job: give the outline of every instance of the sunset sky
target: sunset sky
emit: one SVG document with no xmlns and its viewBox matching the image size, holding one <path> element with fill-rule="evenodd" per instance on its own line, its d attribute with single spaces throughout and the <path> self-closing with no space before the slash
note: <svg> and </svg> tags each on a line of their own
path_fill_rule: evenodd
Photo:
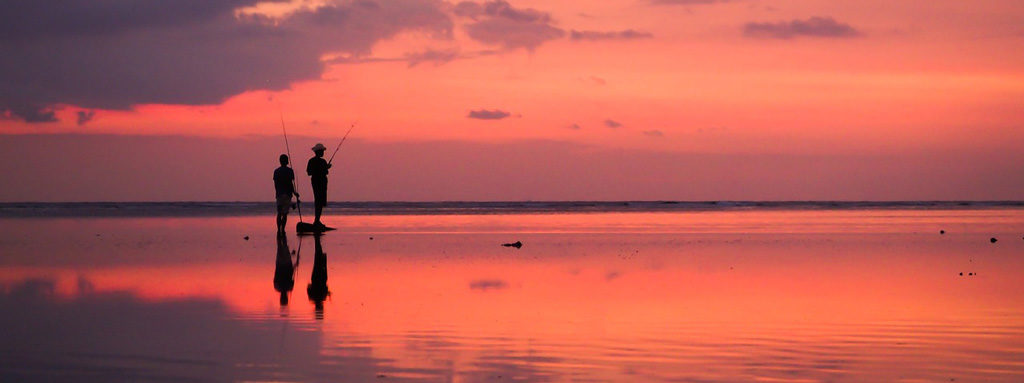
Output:
<svg viewBox="0 0 1024 383">
<path fill-rule="evenodd" d="M 38 1 L 0 0 L 0 149 L 6 181 L 0 201 L 272 200 L 275 158 L 286 151 L 281 132 L 282 115 L 289 134 L 302 194 L 310 191 L 304 168 L 311 144 L 321 141 L 332 149 L 352 124 L 359 121 L 338 155 L 331 176 L 330 200 L 813 200 L 1024 199 L 1024 5 L 1018 0 L 909 0 L 897 1 L 727 0 L 485 1 L 381 0 L 335 1 L 186 0 Z"/>
</svg>

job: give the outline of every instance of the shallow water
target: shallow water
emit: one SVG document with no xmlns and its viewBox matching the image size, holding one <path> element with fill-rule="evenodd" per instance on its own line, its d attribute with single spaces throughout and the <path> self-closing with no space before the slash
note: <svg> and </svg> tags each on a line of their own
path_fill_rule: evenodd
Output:
<svg viewBox="0 0 1024 383">
<path fill-rule="evenodd" d="M 1024 209 L 970 210 L 752 210 L 746 211 L 393 215 L 343 215 L 325 219 L 341 229 L 318 238 L 288 235 L 281 244 L 274 235 L 273 216 L 210 217 L 0 218 L 0 313 L 0 381 L 244 381 L 251 382 L 378 381 L 589 381 L 700 382 L 1023 381 L 1024 366 Z M 519 240 L 522 249 L 499 246 Z M 286 290 L 286 306 L 275 288 Z"/>
</svg>

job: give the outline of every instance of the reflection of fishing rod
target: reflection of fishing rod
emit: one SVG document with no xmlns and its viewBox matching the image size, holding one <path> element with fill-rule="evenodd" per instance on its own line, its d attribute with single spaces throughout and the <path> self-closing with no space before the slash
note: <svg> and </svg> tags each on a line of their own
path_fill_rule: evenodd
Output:
<svg viewBox="0 0 1024 383">
<path fill-rule="evenodd" d="M 337 153 L 340 149 L 341 145 L 342 145 L 349 134 L 353 130 L 355 126 L 358 122 L 358 120 L 351 124 L 350 128 L 339 143 L 336 149 L 328 162 L 329 164 L 332 163 L 333 159 Z"/>
<path fill-rule="evenodd" d="M 283 118 L 283 110 L 279 104 L 279 112 L 282 129 L 286 143 L 286 149 L 289 159 L 288 163 L 288 167 L 293 170 L 294 175 L 294 170 L 292 166 L 292 157 L 290 153 L 290 145 L 288 141 L 287 133 L 285 128 L 285 124 Z M 296 208 L 297 206 L 300 222 L 302 221 L 301 208 L 301 202 L 296 195 Z M 293 194 L 297 191 L 295 181 L 295 177 L 292 178 Z M 301 241 L 300 246 L 301 248 Z"/>
</svg>

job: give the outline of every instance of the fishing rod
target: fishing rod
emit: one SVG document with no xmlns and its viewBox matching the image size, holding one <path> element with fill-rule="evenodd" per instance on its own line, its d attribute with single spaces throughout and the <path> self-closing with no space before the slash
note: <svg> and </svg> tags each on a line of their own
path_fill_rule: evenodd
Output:
<svg viewBox="0 0 1024 383">
<path fill-rule="evenodd" d="M 284 121 L 283 116 L 283 110 L 279 104 L 279 112 L 282 129 L 286 143 L 286 151 L 288 155 L 289 159 L 288 163 L 288 167 L 293 170 L 293 176 L 294 174 L 294 170 L 292 166 L 292 157 L 290 153 L 290 145 L 288 139 Z M 298 211 L 299 217 L 299 222 L 302 222 L 301 206 L 301 202 L 297 196 L 296 199 L 296 206 Z M 296 186 L 294 175 L 292 178 L 293 194 L 297 189 L 297 184 Z M 301 241 L 300 246 L 301 248 Z"/>
<path fill-rule="evenodd" d="M 332 163 L 333 159 L 337 153 L 340 149 L 341 145 L 343 144 L 345 140 L 354 128 L 355 126 L 358 122 L 358 120 L 357 120 L 351 124 L 350 128 L 339 143 L 331 157 L 328 162 L 330 164 Z"/>
</svg>

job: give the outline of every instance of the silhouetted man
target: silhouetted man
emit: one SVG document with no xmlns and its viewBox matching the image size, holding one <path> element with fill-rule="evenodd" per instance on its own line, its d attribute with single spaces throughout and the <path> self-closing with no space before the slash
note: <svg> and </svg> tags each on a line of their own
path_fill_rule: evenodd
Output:
<svg viewBox="0 0 1024 383">
<path fill-rule="evenodd" d="M 292 169 L 288 167 L 289 159 L 287 155 L 283 154 L 278 158 L 281 166 L 274 171 L 274 181 L 276 193 L 277 215 L 276 220 L 279 233 L 284 233 L 286 224 L 288 212 L 291 206 L 291 199 L 293 194 L 297 199 L 300 195 L 295 191 L 294 184 L 295 175 Z"/>
<path fill-rule="evenodd" d="M 310 301 L 314 303 L 316 315 L 316 319 L 323 319 L 324 301 L 331 295 L 327 283 L 327 256 L 323 251 L 321 244 L 321 234 L 314 235 L 315 241 L 314 263 L 311 274 L 310 281 L 307 287 L 307 295 Z"/>
<path fill-rule="evenodd" d="M 308 161 L 306 170 L 311 179 L 311 185 L 313 190 L 314 198 L 315 216 L 314 225 L 321 227 L 324 226 L 321 220 L 322 211 L 327 202 L 327 176 L 331 165 L 323 157 L 327 148 L 322 143 L 318 143 L 312 149 L 316 156 Z"/>
<path fill-rule="evenodd" d="M 273 283 L 276 291 L 280 293 L 280 305 L 285 307 L 288 303 L 288 294 L 293 290 L 294 284 L 294 274 L 299 261 L 299 255 L 297 254 L 293 265 L 291 254 L 288 246 L 286 234 L 282 231 L 277 234 L 277 247 L 276 264 Z"/>
</svg>

